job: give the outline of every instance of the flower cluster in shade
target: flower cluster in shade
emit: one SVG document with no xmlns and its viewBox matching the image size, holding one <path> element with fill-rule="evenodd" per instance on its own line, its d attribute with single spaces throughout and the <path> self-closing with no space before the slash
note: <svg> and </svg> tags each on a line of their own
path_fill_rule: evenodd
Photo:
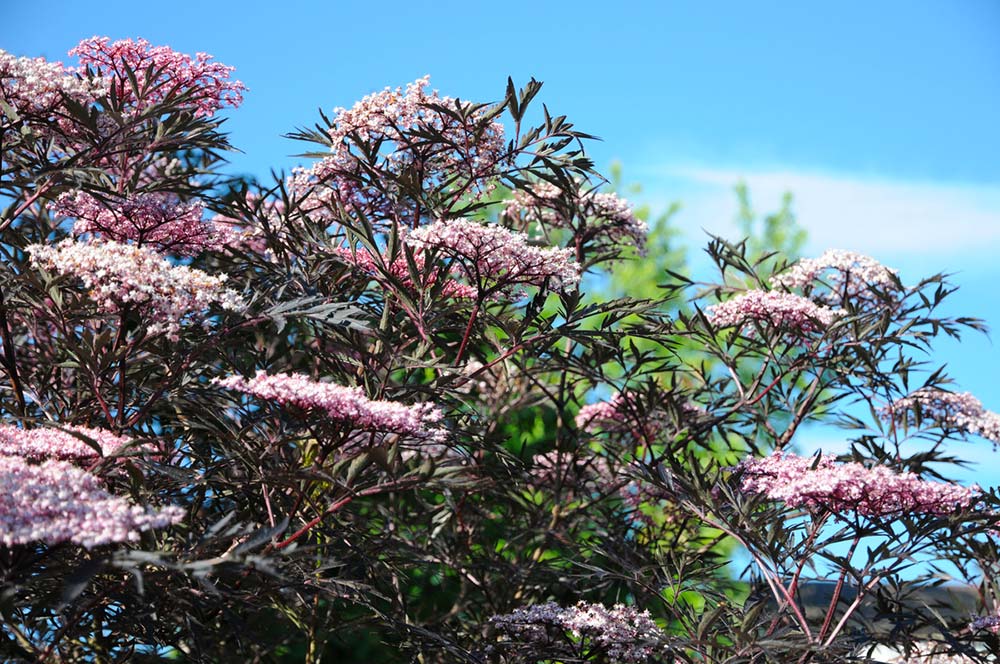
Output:
<svg viewBox="0 0 1000 664">
<path fill-rule="evenodd" d="M 978 399 L 969 392 L 957 393 L 931 388 L 924 388 L 894 402 L 889 407 L 882 409 L 881 413 L 885 419 L 905 423 L 911 426 L 922 424 L 931 424 L 947 429 L 980 436 L 996 444 L 1000 444 L 1000 414 L 986 410 Z"/>
<path fill-rule="evenodd" d="M 991 615 L 979 616 L 973 618 L 969 625 L 969 629 L 974 632 L 982 630 L 987 630 L 995 634 L 1000 633 L 1000 611 Z"/>
<path fill-rule="evenodd" d="M 364 247 L 352 248 L 342 247 L 337 250 L 338 255 L 347 263 L 384 285 L 390 285 L 392 280 L 408 290 L 419 291 L 434 288 L 440 281 L 440 293 L 443 297 L 459 299 L 474 299 L 478 292 L 476 287 L 459 281 L 453 271 L 437 267 L 429 272 L 426 269 L 426 260 L 423 251 L 415 251 L 412 255 L 417 277 L 424 280 L 419 283 L 415 282 L 406 257 L 401 255 L 391 261 L 382 256 L 377 257 Z"/>
<path fill-rule="evenodd" d="M 244 305 L 236 291 L 225 288 L 226 275 L 214 276 L 188 266 L 174 264 L 148 248 L 111 241 L 80 242 L 68 238 L 55 245 L 32 245 L 27 247 L 33 265 L 80 281 L 101 312 L 117 314 L 138 309 L 148 316 L 146 331 L 148 335 L 164 334 L 171 340 L 177 340 L 182 325 L 214 305 L 227 310 L 238 310 Z"/>
<path fill-rule="evenodd" d="M 645 221 L 637 218 L 631 204 L 614 193 L 599 193 L 593 190 L 588 191 L 578 188 L 568 193 L 550 182 L 539 182 L 512 192 L 512 196 L 505 204 L 504 212 L 506 216 L 547 227 L 576 228 L 585 238 L 598 240 L 610 245 L 631 244 L 640 255 L 644 255 L 648 226 Z"/>
<path fill-rule="evenodd" d="M 884 653 L 876 651 L 878 659 L 869 661 L 878 661 L 887 664 L 978 664 L 982 659 L 949 650 L 947 643 L 937 642 L 928 640 L 912 643 L 908 654 L 896 650 Z"/>
<path fill-rule="evenodd" d="M 583 431 L 590 433 L 601 431 L 622 434 L 641 432 L 645 438 L 650 439 L 669 426 L 672 420 L 669 414 L 665 409 L 658 407 L 649 408 L 642 405 L 641 395 L 627 389 L 616 393 L 610 399 L 585 405 L 579 411 L 575 419 L 576 426 Z M 683 400 L 678 406 L 679 415 L 696 417 L 706 412 L 700 405 Z"/>
<path fill-rule="evenodd" d="M 97 477 L 65 461 L 53 459 L 34 464 L 19 456 L 0 455 L 0 546 L 10 546 L 42 542 L 50 545 L 68 541 L 88 548 L 137 539 L 140 531 L 163 527 L 179 522 L 184 516 L 184 510 L 173 505 L 157 509 L 132 505 L 106 491 Z"/>
<path fill-rule="evenodd" d="M 0 424 L 0 455 L 21 457 L 31 460 L 53 459 L 66 460 L 88 460 L 112 455 L 133 442 L 130 438 L 117 435 L 105 430 L 79 426 L 68 426 L 61 429 L 49 428 L 24 429 L 10 424 Z"/>
<path fill-rule="evenodd" d="M 386 400 L 374 400 L 367 397 L 360 387 L 349 387 L 315 381 L 302 374 L 279 374 L 269 375 L 262 371 L 250 380 L 236 375 L 214 381 L 221 386 L 283 405 L 292 405 L 302 409 L 322 411 L 334 422 L 350 430 L 362 430 L 392 433 L 438 443 L 446 440 L 446 431 L 439 424 L 443 416 L 441 410 L 427 402 L 410 405 Z"/>
<path fill-rule="evenodd" d="M 211 116 L 224 107 L 238 107 L 242 102 L 246 86 L 238 80 L 229 80 L 234 68 L 212 61 L 212 55 L 198 52 L 194 57 L 173 50 L 167 46 L 154 46 L 144 39 L 125 39 L 112 42 L 109 38 L 96 36 L 82 41 L 70 51 L 69 55 L 78 57 L 81 64 L 103 78 L 109 80 L 114 92 L 125 105 L 138 110 L 166 101 L 174 101 L 191 110 L 198 116 Z M 129 72 L 135 75 L 139 90 L 138 96 L 130 80 Z"/>
<path fill-rule="evenodd" d="M 295 169 L 289 180 L 289 190 L 299 195 L 304 210 L 322 219 L 341 208 L 361 213 L 375 221 L 393 218 L 409 224 L 408 212 L 392 200 L 399 195 L 390 181 L 416 165 L 425 181 L 421 185 L 437 185 L 457 178 L 479 193 L 490 191 L 495 178 L 509 160 L 502 124 L 488 118 L 486 107 L 474 107 L 427 90 L 429 76 L 407 84 L 406 90 L 388 88 L 365 97 L 350 108 L 335 108 L 329 135 L 332 144 L 330 154 L 308 169 Z M 370 167 L 379 172 L 380 186 L 373 186 L 368 177 Z M 372 158 L 359 144 L 377 146 L 379 153 Z"/>
<path fill-rule="evenodd" d="M 84 191 L 66 192 L 58 198 L 54 209 L 57 213 L 76 219 L 72 231 L 77 235 L 90 234 L 118 242 L 129 242 L 184 256 L 192 256 L 206 250 L 219 250 L 237 240 L 236 233 L 227 226 L 203 219 L 203 206 L 199 203 L 181 203 L 174 194 L 163 192 L 144 193 L 101 200 Z"/>
<path fill-rule="evenodd" d="M 90 79 L 78 76 L 72 68 L 66 68 L 59 62 L 50 62 L 42 58 L 17 57 L 0 49 L 0 99 L 23 117 L 34 119 L 44 119 L 61 106 L 66 97 L 82 105 L 90 104 L 105 93 L 105 82 L 99 79 Z"/>
<path fill-rule="evenodd" d="M 871 257 L 854 252 L 830 249 L 817 258 L 802 259 L 785 271 L 772 277 L 770 281 L 771 287 L 792 290 L 797 289 L 809 293 L 827 304 L 834 305 L 842 304 L 847 299 L 861 301 L 873 299 L 875 290 L 891 296 L 899 290 L 898 271 L 884 266 Z"/>
<path fill-rule="evenodd" d="M 519 642 L 542 646 L 564 642 L 566 633 L 577 639 L 586 639 L 592 653 L 601 652 L 609 661 L 633 664 L 645 662 L 658 651 L 658 646 L 665 640 L 665 633 L 660 629 L 647 611 L 640 611 L 634 607 L 618 604 L 609 609 L 602 605 L 582 601 L 573 606 L 564 607 L 552 602 L 519 608 L 508 614 L 493 616 L 490 621 L 496 628 Z"/>
<path fill-rule="evenodd" d="M 454 259 L 467 281 L 479 288 L 480 296 L 499 292 L 510 293 L 520 286 L 530 285 L 565 291 L 573 288 L 580 280 L 580 265 L 574 259 L 572 250 L 556 247 L 540 247 L 531 245 L 525 234 L 513 231 L 496 224 L 484 224 L 466 219 L 438 220 L 432 224 L 415 229 L 406 236 L 405 242 L 415 249 L 439 253 L 446 257 Z"/>
<path fill-rule="evenodd" d="M 836 463 L 830 456 L 802 457 L 789 453 L 777 452 L 768 457 L 746 459 L 737 466 L 741 474 L 741 490 L 746 493 L 764 494 L 771 500 L 783 502 L 792 508 L 825 509 L 837 513 L 855 513 L 862 516 L 880 517 L 912 513 L 945 515 L 970 506 L 979 494 L 979 486 L 966 487 L 955 484 L 924 480 L 914 473 L 900 473 L 884 466 L 867 467 L 857 462 Z"/>
<path fill-rule="evenodd" d="M 803 334 L 820 333 L 835 322 L 840 313 L 825 306 L 819 305 L 804 297 L 786 292 L 758 290 L 751 290 L 708 308 L 705 313 L 708 320 L 715 327 L 738 327 L 750 323 L 758 323 L 784 330 Z"/>
</svg>

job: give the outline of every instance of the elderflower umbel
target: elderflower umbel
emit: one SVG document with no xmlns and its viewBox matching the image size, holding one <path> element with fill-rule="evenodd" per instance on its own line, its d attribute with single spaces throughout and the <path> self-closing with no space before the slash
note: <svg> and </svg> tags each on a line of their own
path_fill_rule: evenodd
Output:
<svg viewBox="0 0 1000 664">
<path fill-rule="evenodd" d="M 480 288 L 481 293 L 508 292 L 521 285 L 546 286 L 552 289 L 565 291 L 575 286 L 580 280 L 580 265 L 574 260 L 572 250 L 555 247 L 538 247 L 530 245 L 526 236 L 495 224 L 483 224 L 465 219 L 440 220 L 408 233 L 405 240 L 408 245 L 416 249 L 441 251 L 445 256 L 454 257 L 469 281 Z"/>
<path fill-rule="evenodd" d="M 855 298 L 870 299 L 873 294 L 872 289 L 891 294 L 898 290 L 897 270 L 885 267 L 871 257 L 853 252 L 831 249 L 823 253 L 820 257 L 800 260 L 786 271 L 771 278 L 770 283 L 773 288 L 798 289 L 808 290 L 813 296 L 819 295 L 821 300 L 833 305 L 842 304 L 845 298 Z M 814 292 L 817 287 L 829 288 L 825 294 Z"/>
<path fill-rule="evenodd" d="M 80 242 L 68 238 L 56 245 L 31 245 L 27 247 L 33 265 L 59 274 L 73 277 L 81 281 L 101 311 L 116 314 L 132 309 L 144 312 L 150 318 L 146 331 L 149 335 L 164 334 L 171 340 L 178 339 L 182 324 L 214 305 L 227 310 L 239 310 L 244 304 L 235 291 L 224 287 L 226 275 L 213 276 L 188 266 L 175 265 L 150 249 L 112 241 Z"/>
<path fill-rule="evenodd" d="M 502 124 L 487 117 L 488 109 L 472 107 L 449 97 L 442 97 L 435 91 L 428 94 L 429 76 L 407 84 L 406 90 L 388 88 L 365 97 L 350 108 L 335 108 L 329 135 L 332 143 L 331 153 L 308 169 L 295 169 L 288 181 L 289 189 L 298 196 L 305 211 L 318 218 L 332 218 L 339 208 L 363 214 L 374 222 L 393 217 L 408 224 L 414 221 L 410 210 L 394 201 L 400 195 L 391 179 L 417 164 L 426 183 L 438 184 L 457 179 L 477 194 L 492 190 L 492 182 L 509 159 Z M 376 156 L 364 155 L 355 142 L 376 144 L 382 151 Z M 370 171 L 364 164 L 384 174 L 376 185 L 370 182 Z"/>
<path fill-rule="evenodd" d="M 882 409 L 882 415 L 888 420 L 892 420 L 914 426 L 919 422 L 932 424 L 942 427 L 980 436 L 996 444 L 1000 444 L 1000 414 L 986 410 L 978 399 L 970 393 L 956 393 L 930 388 L 924 388 L 894 402 L 887 408 Z"/>
<path fill-rule="evenodd" d="M 789 507 L 822 508 L 837 512 L 853 512 L 860 515 L 877 517 L 911 513 L 944 515 L 969 506 L 979 493 L 979 486 L 965 487 L 960 485 L 924 480 L 914 473 L 898 473 L 884 466 L 866 467 L 858 462 L 836 463 L 831 457 L 809 458 L 787 453 L 777 452 L 767 458 L 746 458 L 737 468 L 742 471 L 741 490 L 747 493 L 762 493 L 772 500 L 785 502 Z"/>
<path fill-rule="evenodd" d="M 0 99 L 14 109 L 22 116 L 37 119 L 41 116 L 46 116 L 62 105 L 65 96 L 83 105 L 91 103 L 105 92 L 104 87 L 105 83 L 99 79 L 88 79 L 77 76 L 73 69 L 66 68 L 59 62 L 50 62 L 42 58 L 17 57 L 0 49 Z"/>
<path fill-rule="evenodd" d="M 601 651 L 612 661 L 633 664 L 645 662 L 656 652 L 658 643 L 666 637 L 647 611 L 640 611 L 634 607 L 619 604 L 609 609 L 605 606 L 581 601 L 573 606 L 564 608 L 552 602 L 519 608 L 509 614 L 493 616 L 489 621 L 500 630 L 519 641 L 541 645 L 545 645 L 563 640 L 549 633 L 553 629 L 563 633 L 568 632 L 576 639 L 587 639 L 591 649 Z"/>
<path fill-rule="evenodd" d="M 78 57 L 82 66 L 88 66 L 110 82 L 120 100 L 138 109 L 167 100 L 183 97 L 183 106 L 191 108 L 197 116 L 210 116 L 225 106 L 238 107 L 243 101 L 242 93 L 248 88 L 241 82 L 228 80 L 235 68 L 211 61 L 213 56 L 199 52 L 193 57 L 173 50 L 167 46 L 153 46 L 144 39 L 127 39 L 111 42 L 109 38 L 96 36 L 85 40 L 69 51 L 69 55 Z M 140 92 L 138 98 L 131 82 L 126 67 L 135 74 Z M 151 74 L 151 80 L 145 80 Z"/>
<path fill-rule="evenodd" d="M 131 439 L 105 430 L 78 426 L 67 426 L 63 430 L 51 428 L 42 428 L 26 430 L 13 425 L 3 424 L 0 428 L 0 455 L 24 457 L 31 460 L 49 459 L 74 460 L 94 459 L 113 454 L 123 447 L 132 443 Z M 90 440 L 100 448 L 100 452 L 81 438 Z"/>
<path fill-rule="evenodd" d="M 333 420 L 349 428 L 400 434 L 440 443 L 446 438 L 446 431 L 437 426 L 443 416 L 440 410 L 429 402 L 410 405 L 392 401 L 368 399 L 360 387 L 346 387 L 334 384 L 314 381 L 302 374 L 282 374 L 268 375 L 262 371 L 249 381 L 241 376 L 232 376 L 214 381 L 221 386 L 284 405 L 289 404 L 305 409 L 314 409 L 323 411 Z"/>
<path fill-rule="evenodd" d="M 803 334 L 821 332 L 835 321 L 840 314 L 826 307 L 818 305 L 806 298 L 794 294 L 775 291 L 751 290 L 708 308 L 705 313 L 710 323 L 717 327 L 726 327 L 739 326 L 749 322 L 757 322 L 772 325 L 777 328 L 796 331 Z"/>
<path fill-rule="evenodd" d="M 175 506 L 168 506 L 158 510 L 129 504 L 125 499 L 111 495 L 105 490 L 97 477 L 65 461 L 49 460 L 35 465 L 20 457 L 0 455 L 0 545 L 7 547 L 38 542 L 51 545 L 67 541 L 89 548 L 112 543 L 136 540 L 140 531 L 167 526 L 178 522 L 184 517 L 184 510 Z"/>
</svg>

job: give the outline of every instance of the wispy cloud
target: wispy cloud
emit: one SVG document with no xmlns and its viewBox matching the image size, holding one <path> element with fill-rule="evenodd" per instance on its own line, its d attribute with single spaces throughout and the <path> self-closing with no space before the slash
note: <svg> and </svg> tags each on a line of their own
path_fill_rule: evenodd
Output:
<svg viewBox="0 0 1000 664">
<path fill-rule="evenodd" d="M 755 209 L 764 212 L 777 210 L 784 192 L 792 192 L 799 222 L 809 231 L 811 249 L 819 250 L 832 247 L 856 250 L 877 255 L 961 253 L 974 252 L 978 254 L 1000 250 L 1000 186 L 882 179 L 863 176 L 787 169 L 747 169 L 674 166 L 656 169 L 656 175 L 663 179 L 661 192 L 684 202 L 684 212 L 680 221 L 689 227 L 702 228 L 731 236 L 736 208 L 735 198 L 731 192 L 733 185 L 742 180 L 748 185 Z"/>
</svg>

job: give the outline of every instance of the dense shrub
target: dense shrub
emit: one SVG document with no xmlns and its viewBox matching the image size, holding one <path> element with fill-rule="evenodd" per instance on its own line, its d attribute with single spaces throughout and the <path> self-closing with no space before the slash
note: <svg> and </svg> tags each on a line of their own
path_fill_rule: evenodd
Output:
<svg viewBox="0 0 1000 664">
<path fill-rule="evenodd" d="M 978 320 L 941 318 L 936 310 L 952 289 L 940 275 L 911 285 L 868 257 L 840 251 L 801 261 L 714 238 L 707 248 L 721 275 L 716 283 L 697 283 L 651 259 L 659 289 L 642 297 L 597 296 L 616 266 L 628 275 L 645 251 L 647 224 L 594 170 L 583 149 L 589 136 L 534 102 L 541 85 L 508 86 L 499 103 L 473 103 L 429 92 L 427 79 L 375 93 L 290 136 L 309 144 L 311 164 L 267 184 L 225 176 L 221 110 L 240 105 L 244 88 L 224 65 L 139 41 L 93 38 L 74 48 L 80 68 L 0 54 L 0 197 L 0 345 L 0 608 L 4 659 L 42 661 L 371 661 L 470 662 L 843 661 L 867 658 L 877 639 L 912 657 L 935 650 L 974 660 L 996 651 L 996 494 L 948 482 L 951 440 L 973 435 L 1000 442 L 1000 419 L 926 363 L 934 337 L 982 327 Z M 976 585 L 976 621 L 928 606 L 918 591 L 947 580 Z M 819 421 L 841 426 L 852 450 L 846 456 L 795 456 L 801 427 Z M 806 601 L 805 589 L 831 582 L 822 603 Z M 751 561 L 744 571 L 729 563 L 735 552 Z"/>
</svg>

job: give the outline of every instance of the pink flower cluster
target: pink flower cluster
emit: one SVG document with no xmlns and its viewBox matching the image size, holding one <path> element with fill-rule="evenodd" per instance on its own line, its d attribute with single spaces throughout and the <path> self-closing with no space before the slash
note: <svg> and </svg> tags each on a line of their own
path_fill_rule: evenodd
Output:
<svg viewBox="0 0 1000 664">
<path fill-rule="evenodd" d="M 443 442 L 446 437 L 446 431 L 438 425 L 443 416 L 438 408 L 429 403 L 409 405 L 391 401 L 369 399 L 359 387 L 346 387 L 334 384 L 314 381 L 302 374 L 282 374 L 268 375 L 261 371 L 251 380 L 236 375 L 214 381 L 221 386 L 284 405 L 289 404 L 304 409 L 313 409 L 323 411 L 333 420 L 350 428 L 400 434 L 434 442 Z"/>
<path fill-rule="evenodd" d="M 139 309 L 149 314 L 152 320 L 145 329 L 148 335 L 166 334 L 169 339 L 177 340 L 183 323 L 213 305 L 229 310 L 239 310 L 244 304 L 236 292 L 224 287 L 226 276 L 212 276 L 193 268 L 175 265 L 150 249 L 114 241 L 78 242 L 68 238 L 55 245 L 32 245 L 27 248 L 34 266 L 79 279 L 101 311 L 116 314 L 132 309 Z"/>
<path fill-rule="evenodd" d="M 773 287 L 796 288 L 804 288 L 815 286 L 817 280 L 822 280 L 834 291 L 843 291 L 845 285 L 853 293 L 864 290 L 872 286 L 888 292 L 896 289 L 895 277 L 900 271 L 886 267 L 870 256 L 840 249 L 828 249 L 818 258 L 804 258 L 787 270 L 770 278 Z"/>
<path fill-rule="evenodd" d="M 818 258 L 804 258 L 784 272 L 771 277 L 771 287 L 782 290 L 798 290 L 819 302 L 838 307 L 849 301 L 854 307 L 879 306 L 880 298 L 875 294 L 875 290 L 890 298 L 897 298 L 902 290 L 897 278 L 898 270 L 886 267 L 870 256 L 837 249 L 829 249 Z"/>
<path fill-rule="evenodd" d="M 881 517 L 909 513 L 919 513 L 944 515 L 969 506 L 979 493 L 979 486 L 966 487 L 947 483 L 927 481 L 912 473 L 897 473 L 884 466 L 868 467 L 856 462 L 836 463 L 832 457 L 824 456 L 818 459 L 777 452 L 768 457 L 746 459 L 736 468 L 742 472 L 741 489 L 747 493 L 762 493 L 772 500 L 784 502 L 791 507 L 822 508 L 837 512 L 852 512 L 865 516 Z"/>
<path fill-rule="evenodd" d="M 102 81 L 78 77 L 72 69 L 68 69 L 58 62 L 49 62 L 42 58 L 17 57 L 0 49 L 0 100 L 11 106 L 22 116 L 37 118 L 47 116 L 61 105 L 65 96 L 83 105 L 91 103 L 105 92 Z"/>
<path fill-rule="evenodd" d="M 518 640 L 543 646 L 552 643 L 563 641 L 565 633 L 569 632 L 575 639 L 587 639 L 592 652 L 597 649 L 612 661 L 634 664 L 645 662 L 655 653 L 666 636 L 647 611 L 640 611 L 634 607 L 619 604 L 609 609 L 605 606 L 582 601 L 571 607 L 562 607 L 552 602 L 519 608 L 509 614 L 493 616 L 489 621 L 500 630 Z M 560 634 L 552 634 L 553 630 Z"/>
<path fill-rule="evenodd" d="M 183 96 L 183 105 L 190 108 L 199 116 L 211 116 L 224 106 L 237 107 L 243 102 L 242 94 L 247 88 L 242 82 L 228 80 L 235 68 L 211 61 L 213 56 L 205 53 L 197 53 L 194 58 L 165 46 L 153 46 L 144 39 L 128 39 L 111 42 L 109 38 L 96 36 L 82 41 L 68 53 L 72 56 L 78 56 L 82 65 L 89 67 L 102 77 L 110 80 L 118 97 L 126 103 L 140 110 L 151 105 Z M 139 84 L 139 96 L 135 94 L 127 72 L 133 71 Z M 146 81 L 147 70 L 152 72 L 151 81 Z"/>
<path fill-rule="evenodd" d="M 505 206 L 504 215 L 547 226 L 566 228 L 579 227 L 585 236 L 600 237 L 610 244 L 631 243 L 640 255 L 644 254 L 648 227 L 646 222 L 637 218 L 629 202 L 613 193 L 599 193 L 578 189 L 568 195 L 558 187 L 548 182 L 539 182 L 523 189 L 515 190 Z"/>
<path fill-rule="evenodd" d="M 389 283 L 379 265 L 396 281 L 406 288 L 413 290 L 429 289 L 436 285 L 442 272 L 445 280 L 441 287 L 441 295 L 446 298 L 465 299 L 474 299 L 478 293 L 476 287 L 456 280 L 453 274 L 442 269 L 436 269 L 426 275 L 426 280 L 421 284 L 414 283 L 406 258 L 401 255 L 389 263 L 383 258 L 380 263 L 364 246 L 353 249 L 344 247 L 337 250 L 342 259 L 383 284 Z M 424 275 L 426 263 L 424 252 L 418 251 L 413 254 L 415 266 L 419 276 Z"/>
<path fill-rule="evenodd" d="M 840 313 L 823 306 L 818 305 L 806 298 L 794 294 L 775 291 L 752 290 L 710 307 L 705 312 L 710 323 L 717 327 L 741 326 L 750 322 L 758 322 L 804 334 L 821 332 L 835 321 Z"/>
<path fill-rule="evenodd" d="M 407 85 L 406 90 L 389 88 L 365 97 L 350 109 L 336 108 L 329 135 L 333 143 L 331 154 L 308 169 L 296 169 L 289 180 L 289 190 L 299 195 L 304 210 L 318 218 L 333 217 L 329 213 L 341 208 L 362 213 L 374 221 L 396 218 L 407 223 L 411 221 L 392 199 L 396 194 L 390 179 L 417 163 L 427 183 L 439 184 L 456 177 L 463 178 L 480 193 L 489 191 L 502 166 L 508 162 L 502 124 L 485 119 L 486 109 L 470 110 L 457 100 L 426 92 L 429 76 Z M 382 151 L 374 162 L 357 149 L 354 139 L 379 146 Z M 386 191 L 365 183 L 370 174 L 363 162 L 389 176 L 379 183 Z M 441 136 L 441 140 L 428 140 L 430 135 Z"/>
<path fill-rule="evenodd" d="M 482 224 L 468 219 L 452 219 L 439 221 L 417 229 L 408 234 L 405 240 L 410 247 L 427 251 L 439 251 L 447 256 L 455 258 L 468 280 L 479 288 L 481 295 L 496 292 L 510 292 L 518 286 L 531 285 L 565 291 L 574 287 L 580 281 L 580 265 L 574 260 L 572 250 L 555 247 L 542 248 L 530 245 L 526 236 L 495 224 Z"/>
<path fill-rule="evenodd" d="M 938 426 L 980 436 L 1000 445 L 1000 414 L 986 410 L 978 399 L 970 393 L 955 393 L 937 389 L 924 388 L 894 402 L 889 407 L 882 410 L 882 414 L 887 420 L 906 423 L 914 427 L 919 422 L 928 422 Z"/>
<path fill-rule="evenodd" d="M 233 240 L 234 234 L 225 227 L 203 220 L 203 207 L 198 203 L 181 203 L 174 194 L 162 192 L 136 194 L 115 200 L 101 201 L 86 192 L 78 191 L 61 195 L 54 208 L 57 213 L 76 219 L 73 229 L 75 235 L 92 234 L 118 242 L 130 241 L 140 245 L 150 245 L 157 250 L 187 256 L 195 255 L 205 250 L 219 250 Z"/>
<path fill-rule="evenodd" d="M 122 448 L 131 444 L 132 440 L 126 437 L 116 435 L 106 430 L 75 426 L 67 426 L 62 429 L 44 428 L 26 430 L 10 424 L 0 424 L 0 456 L 16 456 L 32 460 L 50 459 L 71 460 L 95 459 L 112 455 Z M 90 440 L 100 448 L 100 452 L 81 438 Z"/>
<path fill-rule="evenodd" d="M 0 455 L 0 545 L 8 547 L 36 542 L 55 544 L 67 541 L 89 548 L 117 542 L 136 540 L 140 531 L 167 526 L 178 522 L 184 517 L 184 511 L 174 505 L 159 510 L 131 505 L 123 499 L 109 494 L 96 477 L 65 461 L 51 460 L 32 465 L 21 457 Z"/>
</svg>

